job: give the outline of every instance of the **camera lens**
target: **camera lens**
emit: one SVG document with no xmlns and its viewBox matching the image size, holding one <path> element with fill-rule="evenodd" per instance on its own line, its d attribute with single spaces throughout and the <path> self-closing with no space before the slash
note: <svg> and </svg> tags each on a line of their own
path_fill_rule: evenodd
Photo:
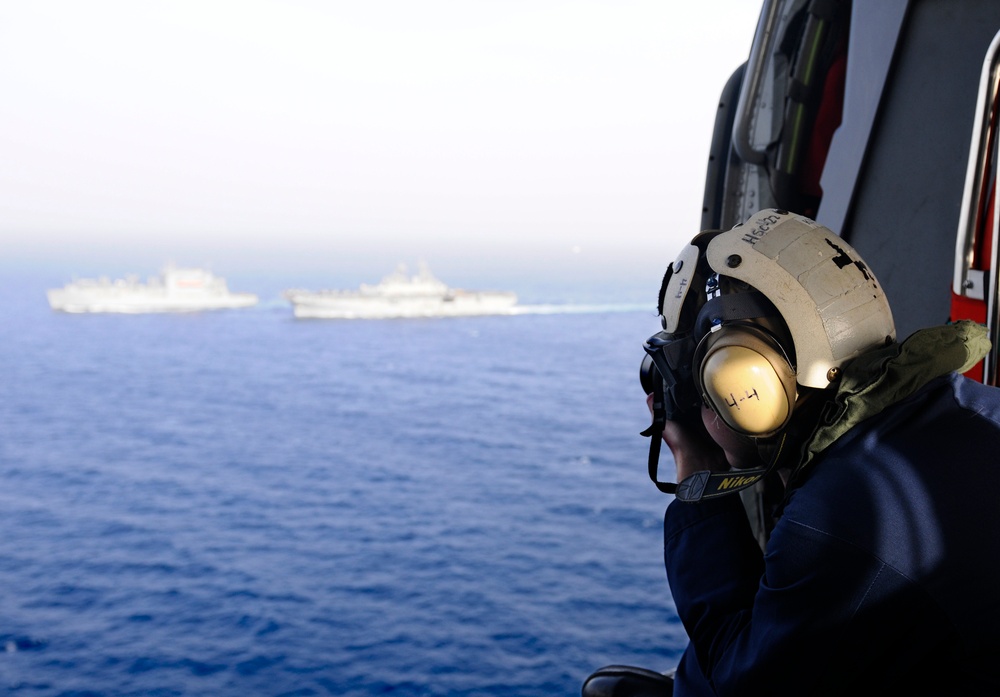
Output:
<svg viewBox="0 0 1000 697">
<path fill-rule="evenodd" d="M 652 360 L 651 356 L 647 354 L 642 361 L 640 369 L 640 383 L 646 395 L 650 394 L 654 391 L 654 387 L 657 381 L 662 379 L 659 372 Z"/>
</svg>

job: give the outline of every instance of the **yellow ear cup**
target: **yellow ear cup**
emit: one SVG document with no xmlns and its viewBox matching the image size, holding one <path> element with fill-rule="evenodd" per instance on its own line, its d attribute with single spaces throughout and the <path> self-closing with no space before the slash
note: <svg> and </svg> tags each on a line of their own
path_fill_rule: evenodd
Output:
<svg viewBox="0 0 1000 697">
<path fill-rule="evenodd" d="M 761 436 L 770 434 L 781 428 L 788 419 L 792 406 L 789 400 L 787 386 L 770 362 L 758 351 L 740 345 L 726 345 L 713 349 L 702 364 L 701 377 L 703 391 L 715 410 L 732 429 L 745 434 Z"/>
</svg>

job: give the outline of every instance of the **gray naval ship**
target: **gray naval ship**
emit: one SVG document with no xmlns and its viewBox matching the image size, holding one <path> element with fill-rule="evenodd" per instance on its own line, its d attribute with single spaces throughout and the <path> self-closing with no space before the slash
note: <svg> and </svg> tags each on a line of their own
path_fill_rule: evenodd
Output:
<svg viewBox="0 0 1000 697">
<path fill-rule="evenodd" d="M 158 277 L 152 277 L 144 284 L 134 276 L 112 280 L 107 277 L 75 280 L 61 288 L 48 290 L 47 295 L 52 310 L 71 313 L 126 313 L 189 312 L 226 309 L 247 308 L 257 304 L 259 297 L 250 293 L 234 293 L 229 291 L 225 280 L 204 269 L 178 267 L 168 264 Z"/>
<path fill-rule="evenodd" d="M 284 291 L 284 297 L 292 303 L 296 318 L 349 319 L 382 319 L 467 316 L 513 314 L 517 300 L 516 293 L 501 291 L 471 291 L 451 288 L 433 276 L 425 263 L 420 263 L 416 275 L 409 275 L 405 265 L 399 264 L 395 271 L 374 285 L 363 284 L 356 290 L 325 290 L 313 291 L 296 289 Z"/>
</svg>

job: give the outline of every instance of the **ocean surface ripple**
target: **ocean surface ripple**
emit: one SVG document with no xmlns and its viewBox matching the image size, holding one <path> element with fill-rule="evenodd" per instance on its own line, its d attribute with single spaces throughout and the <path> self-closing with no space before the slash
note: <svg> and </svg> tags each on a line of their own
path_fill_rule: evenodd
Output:
<svg viewBox="0 0 1000 697">
<path fill-rule="evenodd" d="M 638 435 L 648 421 L 638 379 L 642 340 L 659 328 L 650 311 L 538 312 L 509 317 L 398 321 L 295 321 L 284 307 L 190 315 L 80 316 L 56 314 L 37 302 L 5 300 L 0 455 L 0 690 L 19 695 L 487 695 L 491 697 L 577 695 L 584 676 L 605 663 L 630 663 L 664 671 L 674 665 L 684 644 L 662 568 L 662 513 L 668 500 L 645 479 L 646 440 Z"/>
</svg>

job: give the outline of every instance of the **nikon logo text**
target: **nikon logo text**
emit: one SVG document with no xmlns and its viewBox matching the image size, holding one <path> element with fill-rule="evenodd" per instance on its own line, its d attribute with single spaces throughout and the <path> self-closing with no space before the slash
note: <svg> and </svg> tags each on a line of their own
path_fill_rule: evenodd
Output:
<svg viewBox="0 0 1000 697">
<path fill-rule="evenodd" d="M 761 479 L 762 475 L 758 475 L 754 476 L 746 476 L 728 477 L 718 484 L 718 490 L 726 490 L 751 484 Z"/>
</svg>

